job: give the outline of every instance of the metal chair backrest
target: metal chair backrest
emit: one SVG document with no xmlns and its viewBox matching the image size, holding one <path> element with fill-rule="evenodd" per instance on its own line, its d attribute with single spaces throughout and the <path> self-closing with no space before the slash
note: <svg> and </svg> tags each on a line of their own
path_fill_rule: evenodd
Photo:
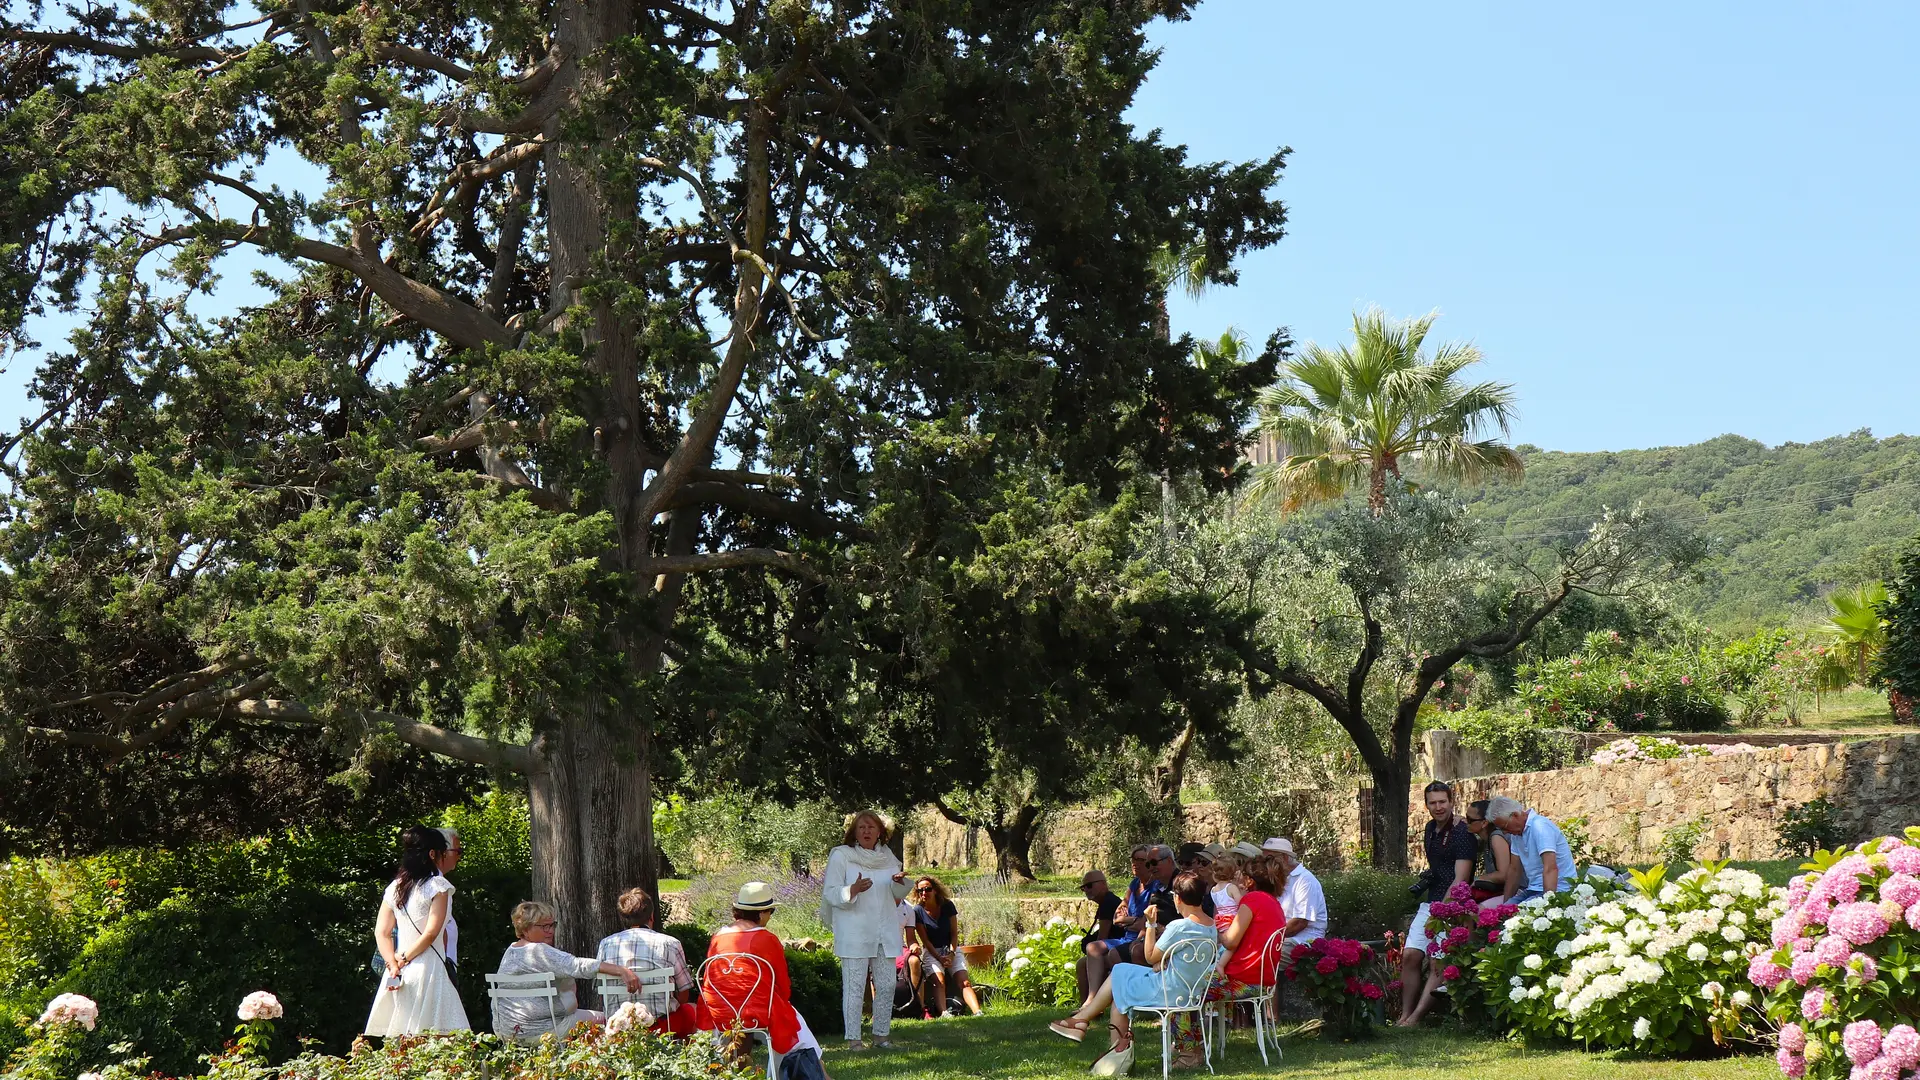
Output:
<svg viewBox="0 0 1920 1080">
<path fill-rule="evenodd" d="M 1160 1008 L 1176 1010 L 1196 1009 L 1204 1003 L 1219 950 L 1218 942 L 1201 939 L 1193 939 L 1177 943 L 1169 950 L 1160 981 L 1161 993 Z"/>
<path fill-rule="evenodd" d="M 559 1025 L 557 1013 L 560 996 L 557 976 L 550 972 L 514 974 L 487 973 L 486 977 L 489 1000 L 546 998 L 548 1004 L 550 1021 L 555 1028 Z"/>
<path fill-rule="evenodd" d="M 774 1004 L 775 978 L 771 963 L 764 958 L 753 953 L 729 952 L 713 955 L 701 964 L 697 978 L 702 994 L 718 1000 L 730 1016 L 725 1017 L 723 1027 L 737 1021 L 743 1028 L 760 1028 L 765 1026 L 762 1020 L 746 1014 L 758 997 L 765 1001 L 763 1016 L 771 1017 Z M 716 972 L 723 977 L 739 978 L 751 972 L 752 980 L 744 994 L 726 989 L 716 983 L 713 977 Z M 724 1019 L 716 1016 L 717 1023 Z"/>
<path fill-rule="evenodd" d="M 1258 971 L 1263 987 L 1271 988 L 1277 986 L 1280 974 L 1285 962 L 1284 952 L 1285 936 L 1284 928 L 1273 932 L 1262 947 Z"/>
<path fill-rule="evenodd" d="M 640 981 L 638 992 L 628 993 L 624 979 L 620 977 L 602 974 L 595 977 L 595 987 L 600 996 L 604 1009 L 610 1013 L 627 1001 L 640 1001 L 651 994 L 670 993 L 673 989 L 674 969 L 670 967 L 634 969 Z"/>
</svg>

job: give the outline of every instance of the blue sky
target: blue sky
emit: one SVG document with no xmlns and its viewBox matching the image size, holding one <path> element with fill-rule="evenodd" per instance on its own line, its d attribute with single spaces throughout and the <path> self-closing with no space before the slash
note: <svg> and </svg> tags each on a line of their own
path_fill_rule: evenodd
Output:
<svg viewBox="0 0 1920 1080">
<path fill-rule="evenodd" d="M 1374 303 L 1397 315 L 1442 311 L 1436 335 L 1478 343 L 1491 376 L 1516 384 L 1521 413 L 1514 437 L 1553 449 L 1596 450 L 1690 443 L 1732 431 L 1768 442 L 1809 441 L 1867 426 L 1878 434 L 1919 433 L 1920 355 L 1901 329 L 1920 294 L 1920 71 L 1911 54 L 1920 37 L 1920 4 L 1644 4 L 1330 3 L 1206 0 L 1193 18 L 1155 34 L 1165 54 L 1132 115 L 1207 160 L 1253 158 L 1284 144 L 1295 150 L 1280 192 L 1290 211 L 1289 237 L 1244 263 L 1240 285 L 1175 309 L 1176 328 L 1210 336 L 1233 324 L 1257 342 L 1283 324 L 1300 340 L 1345 341 L 1352 310 Z"/>
<path fill-rule="evenodd" d="M 1908 54 L 1920 36 L 1920 5 L 1750 3 L 1587 6 L 1207 0 L 1191 22 L 1163 26 L 1154 37 L 1165 52 L 1132 117 L 1206 160 L 1257 158 L 1284 144 L 1295 150 L 1279 192 L 1290 209 L 1289 237 L 1244 262 L 1239 286 L 1175 305 L 1176 327 L 1211 337 L 1233 325 L 1258 342 L 1283 324 L 1300 340 L 1344 341 L 1352 310 L 1374 303 L 1399 316 L 1441 310 L 1437 336 L 1475 341 L 1488 356 L 1487 375 L 1516 384 L 1521 408 L 1514 438 L 1554 449 L 1589 450 L 1684 444 L 1731 432 L 1768 442 L 1809 441 L 1867 426 L 1882 435 L 1919 432 L 1920 359 L 1900 328 L 1920 292 L 1919 69 Z M 9 356 L 0 377 L 0 425 L 23 413 L 32 356 Z M 220 302 L 251 297 L 243 267 L 227 268 Z M 62 337 L 57 322 L 39 328 L 44 341 Z"/>
</svg>

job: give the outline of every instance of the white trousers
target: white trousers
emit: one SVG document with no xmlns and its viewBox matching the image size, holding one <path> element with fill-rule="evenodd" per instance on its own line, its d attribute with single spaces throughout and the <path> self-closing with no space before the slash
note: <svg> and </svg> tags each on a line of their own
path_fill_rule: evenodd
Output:
<svg viewBox="0 0 1920 1080">
<path fill-rule="evenodd" d="M 861 1040 L 866 987 L 870 976 L 874 988 L 873 1031 L 875 1038 L 886 1038 L 889 1032 L 896 987 L 895 960 L 891 957 L 841 957 L 845 1039 L 850 1042 Z"/>
</svg>

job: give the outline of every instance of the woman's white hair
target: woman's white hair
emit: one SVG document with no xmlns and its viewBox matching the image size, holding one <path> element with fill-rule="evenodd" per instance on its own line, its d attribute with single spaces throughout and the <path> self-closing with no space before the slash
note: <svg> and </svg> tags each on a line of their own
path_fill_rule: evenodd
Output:
<svg viewBox="0 0 1920 1080">
<path fill-rule="evenodd" d="M 1502 795 L 1489 798 L 1486 817 L 1490 820 L 1496 822 L 1502 821 L 1514 814 L 1525 811 L 1527 807 L 1515 799 Z"/>
</svg>

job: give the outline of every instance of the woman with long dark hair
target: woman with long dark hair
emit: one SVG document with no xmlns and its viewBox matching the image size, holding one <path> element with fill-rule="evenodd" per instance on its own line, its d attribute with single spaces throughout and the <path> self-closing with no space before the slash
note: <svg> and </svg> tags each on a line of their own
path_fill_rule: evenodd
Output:
<svg viewBox="0 0 1920 1080">
<path fill-rule="evenodd" d="M 446 853 L 447 840 L 439 830 L 415 825 L 403 832 L 400 864 L 384 893 L 374 929 L 375 944 L 387 969 L 364 1030 L 367 1035 L 394 1036 L 470 1029 L 440 943 L 448 919 L 454 888 L 440 872 L 440 865 Z"/>
</svg>

